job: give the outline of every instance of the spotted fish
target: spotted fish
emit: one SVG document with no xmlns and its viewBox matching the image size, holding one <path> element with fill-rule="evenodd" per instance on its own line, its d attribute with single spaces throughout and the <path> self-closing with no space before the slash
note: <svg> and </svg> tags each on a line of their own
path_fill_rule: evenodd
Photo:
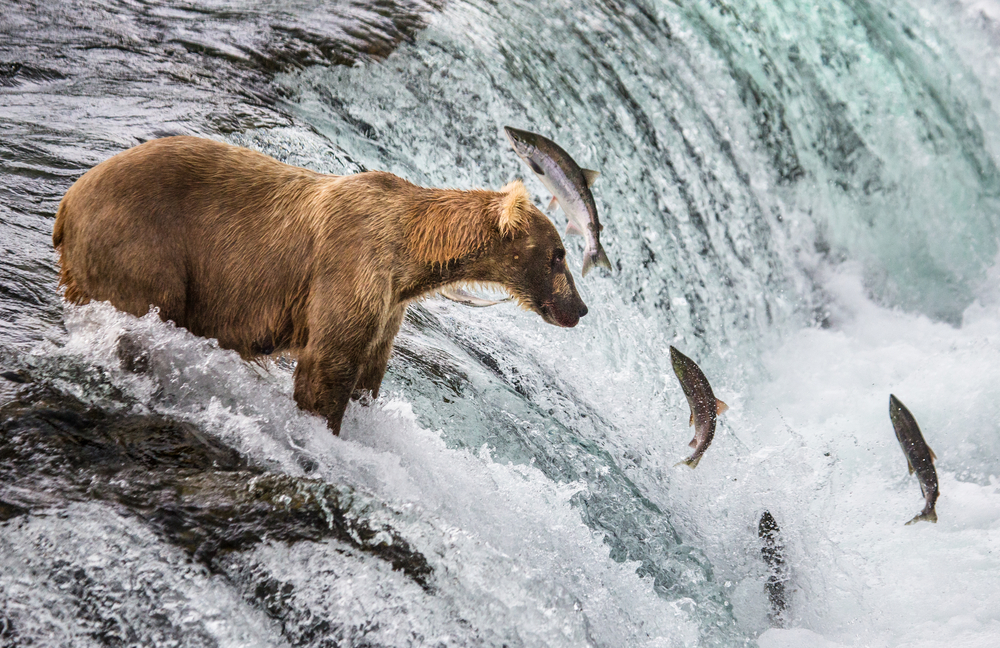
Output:
<svg viewBox="0 0 1000 648">
<path fill-rule="evenodd" d="M 690 422 L 695 428 L 695 435 L 689 445 L 695 449 L 692 455 L 678 464 L 684 463 L 694 469 L 714 438 L 717 416 L 729 409 L 725 403 L 715 398 L 711 387 L 701 368 L 671 345 L 670 350 L 672 365 L 681 385 L 691 410 Z"/>
<path fill-rule="evenodd" d="M 784 555 L 785 548 L 781 540 L 779 528 L 773 516 L 765 509 L 760 519 L 758 526 L 758 534 L 761 541 L 761 556 L 768 569 L 768 577 L 765 585 L 771 609 L 769 617 L 775 626 L 780 627 L 784 626 L 784 616 L 787 609 L 786 586 L 789 577 Z"/>
<path fill-rule="evenodd" d="M 939 495 L 937 474 L 933 463 L 936 458 L 933 452 L 928 446 L 912 414 L 894 395 L 890 395 L 890 416 L 896 435 L 907 461 L 910 474 L 916 473 L 925 501 L 924 510 L 905 524 L 907 525 L 924 520 L 937 523 L 937 516 L 935 510 L 936 501 Z"/>
</svg>

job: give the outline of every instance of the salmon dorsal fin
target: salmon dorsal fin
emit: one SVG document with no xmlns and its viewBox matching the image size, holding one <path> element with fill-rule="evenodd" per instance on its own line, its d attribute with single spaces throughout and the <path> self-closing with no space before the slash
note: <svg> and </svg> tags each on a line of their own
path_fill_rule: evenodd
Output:
<svg viewBox="0 0 1000 648">
<path fill-rule="evenodd" d="M 932 461 L 936 461 L 936 456 L 934 452 L 928 447 L 929 454 Z"/>
<path fill-rule="evenodd" d="M 694 413 L 692 408 L 690 415 L 689 422 L 689 426 L 693 426 L 694 424 Z"/>
<path fill-rule="evenodd" d="M 716 398 L 716 412 L 718 416 L 722 414 L 729 409 L 728 405 L 722 401 Z"/>
<path fill-rule="evenodd" d="M 600 172 L 588 169 L 581 169 L 583 175 L 586 182 L 588 186 L 592 186 L 596 180 L 600 176 Z"/>
<path fill-rule="evenodd" d="M 553 211 L 556 207 L 558 203 L 556 196 L 553 196 L 550 201 L 547 207 L 547 211 Z"/>
</svg>

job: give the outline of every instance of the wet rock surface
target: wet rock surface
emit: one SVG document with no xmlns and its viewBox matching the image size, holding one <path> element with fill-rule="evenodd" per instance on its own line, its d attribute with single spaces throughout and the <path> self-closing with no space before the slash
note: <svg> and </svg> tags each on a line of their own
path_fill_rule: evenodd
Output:
<svg viewBox="0 0 1000 648">
<path fill-rule="evenodd" d="M 429 591 L 433 571 L 425 558 L 385 524 L 370 524 L 355 506 L 352 490 L 315 480 L 267 472 L 189 423 L 171 420 L 158 415 L 110 413 L 83 403 L 49 386 L 30 384 L 22 388 L 15 399 L 0 408 L 0 522 L 29 514 L 51 515 L 70 502 L 101 501 L 112 505 L 123 514 L 142 520 L 167 542 L 186 551 L 194 560 L 214 570 L 220 554 L 246 550 L 266 540 L 290 543 L 334 539 L 349 549 L 381 558 Z"/>
</svg>

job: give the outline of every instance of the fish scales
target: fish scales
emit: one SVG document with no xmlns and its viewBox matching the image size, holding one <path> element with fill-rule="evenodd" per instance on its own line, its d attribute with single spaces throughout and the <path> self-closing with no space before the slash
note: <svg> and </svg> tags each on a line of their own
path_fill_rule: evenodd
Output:
<svg viewBox="0 0 1000 648">
<path fill-rule="evenodd" d="M 539 134 L 505 126 L 505 132 L 516 154 L 527 164 L 553 196 L 550 210 L 557 202 L 568 218 L 567 234 L 583 235 L 586 240 L 582 273 L 583 277 L 596 265 L 611 270 L 612 266 L 600 242 L 600 234 L 603 228 L 598 217 L 596 205 L 590 188 L 599 172 L 581 168 L 566 151 L 554 142 Z"/>
</svg>

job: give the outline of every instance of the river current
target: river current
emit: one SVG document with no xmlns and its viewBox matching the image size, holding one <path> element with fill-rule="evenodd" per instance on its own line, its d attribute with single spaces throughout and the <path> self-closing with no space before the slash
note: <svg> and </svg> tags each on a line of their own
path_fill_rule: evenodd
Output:
<svg viewBox="0 0 1000 648">
<path fill-rule="evenodd" d="M 989 1 L 574 0 L 184 1 L 0 2 L 0 646 L 817 646 L 996 646 L 1000 640 L 1000 70 L 1000 4 Z M 349 407 L 339 439 L 291 400 L 293 359 L 254 364 L 155 317 L 124 316 L 106 304 L 66 306 L 56 289 L 58 265 L 50 240 L 57 202 L 77 177 L 102 160 L 153 137 L 189 133 L 254 148 L 285 162 L 336 175 L 380 168 L 425 186 L 495 188 L 521 177 L 540 208 L 551 198 L 505 142 L 504 125 L 546 134 L 600 176 L 593 188 L 613 269 L 579 277 L 583 243 L 564 236 L 578 288 L 591 311 L 575 329 L 559 329 L 510 304 L 477 310 L 433 297 L 411 305 L 377 402 Z M 689 453 L 688 405 L 668 359 L 671 344 L 698 362 L 729 409 L 697 470 L 674 465 Z M 903 526 L 924 504 L 888 420 L 890 392 L 909 406 L 938 458 L 938 522 Z M 778 524 L 783 609 L 775 608 L 758 525 L 767 510 Z"/>
</svg>

